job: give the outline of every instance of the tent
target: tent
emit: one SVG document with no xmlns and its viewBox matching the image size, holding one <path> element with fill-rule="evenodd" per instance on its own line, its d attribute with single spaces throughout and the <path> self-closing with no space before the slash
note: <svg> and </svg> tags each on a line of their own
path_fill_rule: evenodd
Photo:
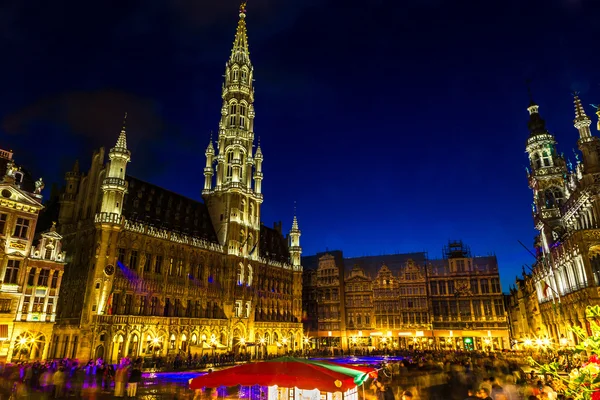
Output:
<svg viewBox="0 0 600 400">
<path fill-rule="evenodd" d="M 304 390 L 312 390 L 317 389 L 323 392 L 343 392 L 362 384 L 370 377 L 376 376 L 376 372 L 373 368 L 359 367 L 348 367 L 330 362 L 309 360 L 290 357 L 282 357 L 268 361 L 246 364 L 215 372 L 195 378 L 190 381 L 190 389 L 197 389 L 208 387 L 234 386 L 238 385 L 245 386 L 276 386 L 286 388 L 296 388 Z"/>
</svg>

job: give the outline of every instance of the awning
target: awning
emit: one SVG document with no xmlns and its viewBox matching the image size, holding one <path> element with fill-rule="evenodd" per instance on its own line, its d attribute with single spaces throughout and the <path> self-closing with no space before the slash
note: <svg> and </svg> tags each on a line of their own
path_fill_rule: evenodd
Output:
<svg viewBox="0 0 600 400">
<path fill-rule="evenodd" d="M 205 387 L 236 386 L 252 386 L 256 385 L 265 386 L 276 386 L 288 388 L 296 387 L 305 390 L 311 390 L 316 389 L 327 392 L 344 392 L 358 385 L 362 385 L 368 378 L 376 376 L 376 372 L 373 368 L 345 366 L 325 361 L 316 361 L 290 357 L 282 357 L 269 361 L 246 364 L 218 371 L 192 379 L 190 383 L 190 389 L 199 389 Z"/>
</svg>

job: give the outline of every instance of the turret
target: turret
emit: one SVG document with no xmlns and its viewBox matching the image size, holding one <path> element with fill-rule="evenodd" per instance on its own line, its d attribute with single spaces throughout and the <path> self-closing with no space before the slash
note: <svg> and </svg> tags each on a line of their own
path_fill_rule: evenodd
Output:
<svg viewBox="0 0 600 400">
<path fill-rule="evenodd" d="M 529 185 L 533 192 L 534 200 L 534 217 L 536 228 L 541 232 L 545 250 L 548 251 L 550 245 L 558 238 L 558 233 L 554 231 L 560 224 L 561 211 L 560 206 L 566 201 L 567 195 L 565 178 L 567 174 L 566 161 L 556 152 L 556 140 L 546 129 L 545 122 L 539 113 L 539 107 L 532 99 L 527 109 L 530 115 L 528 125 L 530 134 L 526 144 L 526 150 L 529 156 L 531 171 L 528 176 L 529 180 Z"/>
<path fill-rule="evenodd" d="M 300 246 L 300 241 L 301 231 L 299 230 L 296 212 L 294 212 L 292 227 L 289 233 L 289 243 L 290 263 L 295 267 L 301 267 L 301 259 L 302 249 Z"/>
<path fill-rule="evenodd" d="M 590 130 L 591 120 L 586 114 L 585 110 L 576 92 L 574 97 L 575 113 L 574 127 L 579 131 L 578 149 L 582 152 L 583 158 L 583 174 L 591 174 L 600 172 L 600 141 L 598 137 L 592 136 Z M 593 180 L 584 180 L 584 184 L 593 183 Z"/>
<path fill-rule="evenodd" d="M 81 177 L 80 172 L 79 161 L 76 160 L 71 171 L 67 172 L 65 175 L 66 187 L 60 199 L 60 208 L 58 220 L 60 225 L 66 224 L 74 222 L 73 220 L 75 208 L 75 203 Z"/>
<path fill-rule="evenodd" d="M 213 166 L 214 156 L 215 153 L 212 141 L 212 133 L 210 137 L 209 143 L 205 151 L 206 160 L 206 164 L 204 170 L 205 182 L 204 189 L 203 193 L 209 193 L 212 189 L 212 178 L 214 174 Z"/>
<path fill-rule="evenodd" d="M 131 152 L 127 149 L 126 130 L 126 122 L 127 114 L 125 114 L 122 128 L 115 146 L 109 152 L 109 157 L 110 163 L 102 185 L 103 194 L 101 210 L 102 217 L 100 222 L 120 222 L 121 215 L 124 197 L 127 191 L 127 183 L 125 179 L 127 165 L 130 161 L 131 157 Z"/>
<path fill-rule="evenodd" d="M 262 188 L 262 183 L 263 177 L 262 168 L 263 156 L 260 144 L 259 142 L 255 155 L 254 160 L 255 158 L 255 171 L 254 175 L 255 187 L 255 192 L 260 195 Z"/>
</svg>

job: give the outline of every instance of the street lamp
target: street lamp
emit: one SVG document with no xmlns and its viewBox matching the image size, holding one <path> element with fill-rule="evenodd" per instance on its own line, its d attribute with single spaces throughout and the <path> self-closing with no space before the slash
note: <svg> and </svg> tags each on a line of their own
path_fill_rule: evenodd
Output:
<svg viewBox="0 0 600 400">
<path fill-rule="evenodd" d="M 308 338 L 307 336 L 303 338 L 304 348 L 304 354 L 306 355 L 309 349 L 309 345 L 310 341 L 309 336 Z"/>
</svg>

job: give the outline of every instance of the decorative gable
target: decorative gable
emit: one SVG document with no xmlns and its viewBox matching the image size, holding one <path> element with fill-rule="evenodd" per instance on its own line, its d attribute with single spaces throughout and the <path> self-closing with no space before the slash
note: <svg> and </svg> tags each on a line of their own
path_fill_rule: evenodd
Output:
<svg viewBox="0 0 600 400">
<path fill-rule="evenodd" d="M 42 233 L 39 241 L 36 247 L 32 248 L 30 256 L 33 259 L 45 260 L 63 263 L 65 262 L 66 252 L 62 250 L 62 236 L 56 232 L 56 224 L 55 221 L 49 231 Z"/>
<path fill-rule="evenodd" d="M 35 213 L 44 208 L 39 199 L 35 198 L 34 195 L 27 192 L 13 185 L 6 183 L 0 183 L 0 207 L 5 207 L 27 212 Z"/>
</svg>

